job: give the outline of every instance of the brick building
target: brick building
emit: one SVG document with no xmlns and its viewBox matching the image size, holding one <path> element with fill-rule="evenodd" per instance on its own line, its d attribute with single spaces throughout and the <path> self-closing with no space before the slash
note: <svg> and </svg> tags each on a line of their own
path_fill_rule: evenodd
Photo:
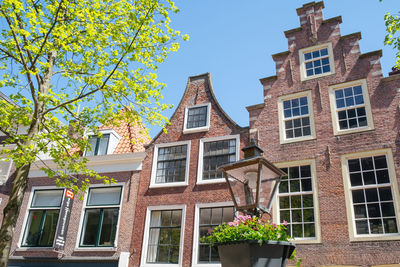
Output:
<svg viewBox="0 0 400 267">
<path fill-rule="evenodd" d="M 180 102 L 170 120 L 171 124 L 167 128 L 167 133 L 161 132 L 155 137 L 147 148 L 140 179 L 134 229 L 131 246 L 132 256 L 130 266 L 214 266 L 218 258 L 216 250 L 200 243 L 199 236 L 204 235 L 210 227 L 233 219 L 233 205 L 221 172 L 217 171 L 217 165 L 238 160 L 241 153 L 240 148 L 244 147 L 248 140 L 248 128 L 241 128 L 226 115 L 218 103 L 213 92 L 210 73 L 198 76 L 189 77 L 186 89 Z"/>
<path fill-rule="evenodd" d="M 104 126 L 100 127 L 103 139 L 93 135 L 88 137 L 93 150 L 84 152 L 84 156 L 88 158 L 88 166 L 99 173 L 114 179 L 118 182 L 107 187 L 100 181 L 91 181 L 91 186 L 81 201 L 76 195 L 72 206 L 70 218 L 66 235 L 64 250 L 56 251 L 53 246 L 55 234 L 61 207 L 61 202 L 65 189 L 55 186 L 54 180 L 48 178 L 40 168 L 44 167 L 57 168 L 51 159 L 46 160 L 32 164 L 29 176 L 28 187 L 25 194 L 15 230 L 9 260 L 9 266 L 36 266 L 40 267 L 53 266 L 128 266 L 129 259 L 130 239 L 134 223 L 134 216 L 139 176 L 145 154 L 143 144 L 130 142 L 130 140 L 144 139 L 147 144 L 150 140 L 141 132 L 144 128 L 130 123 L 122 122 L 120 126 L 111 128 Z M 74 176 L 78 179 L 84 178 L 78 174 Z"/>
<path fill-rule="evenodd" d="M 343 36 L 340 32 L 341 16 L 323 20 L 322 10 L 324 6 L 323 2 L 311 2 L 297 9 L 301 27 L 286 31 L 289 50 L 272 56 L 276 65 L 276 75 L 260 79 L 264 92 L 264 102 L 247 108 L 250 119 L 250 137 L 256 139 L 269 159 L 288 173 L 288 178 L 282 182 L 274 208 L 274 221 L 289 221 L 289 231 L 295 238 L 298 254 L 302 258 L 304 266 L 400 266 L 399 203 L 400 156 L 399 149 L 400 111 L 399 100 L 400 75 L 395 72 L 388 77 L 383 78 L 380 64 L 381 50 L 362 54 L 359 45 L 361 32 Z"/>
</svg>

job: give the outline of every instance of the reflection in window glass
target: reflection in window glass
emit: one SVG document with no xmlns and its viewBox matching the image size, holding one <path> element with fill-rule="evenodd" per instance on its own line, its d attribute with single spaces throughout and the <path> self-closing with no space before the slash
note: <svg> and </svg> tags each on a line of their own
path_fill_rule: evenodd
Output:
<svg viewBox="0 0 400 267">
<path fill-rule="evenodd" d="M 303 97 L 297 98 L 283 101 L 283 106 L 285 134 L 286 139 L 289 139 L 306 136 L 310 136 L 311 134 L 310 119 L 308 101 L 307 95 Z"/>
<path fill-rule="evenodd" d="M 178 146 L 162 147 L 158 149 L 157 166 L 156 176 L 155 183 L 158 184 L 176 182 L 181 182 L 185 181 L 186 164 L 187 150 L 187 145 L 180 145 Z"/>
<path fill-rule="evenodd" d="M 279 208 L 280 222 L 286 221 L 288 222 L 287 229 L 289 235 L 295 238 L 315 238 L 315 223 L 314 212 L 313 193 L 312 182 L 311 165 L 305 165 L 301 166 L 295 166 L 281 169 L 289 175 L 284 177 L 280 184 L 278 197 L 279 199 Z"/>
<path fill-rule="evenodd" d="M 82 227 L 81 241 L 80 245 L 83 246 L 98 247 L 102 246 L 106 247 L 110 247 L 114 246 L 117 230 L 120 207 L 119 208 L 120 203 L 122 188 L 121 186 L 116 186 L 114 187 L 90 188 L 89 191 L 86 205 L 84 219 Z"/>
<path fill-rule="evenodd" d="M 325 73 L 329 73 L 331 71 L 330 66 L 329 57 L 327 48 L 322 49 L 306 53 L 304 53 L 304 61 L 306 72 L 306 76 L 308 77 Z"/>
<path fill-rule="evenodd" d="M 188 129 L 206 126 L 207 124 L 207 118 L 208 106 L 202 106 L 200 107 L 194 107 L 188 108 L 187 114 L 187 118 L 186 127 Z"/>
<path fill-rule="evenodd" d="M 151 216 L 149 230 L 149 235 L 147 257 L 147 263 L 172 263 L 176 264 L 179 262 L 180 236 L 181 230 L 182 210 L 164 210 L 160 211 L 152 211 Z"/>
<path fill-rule="evenodd" d="M 390 179 L 389 172 L 385 155 L 347 160 L 349 173 L 351 194 L 352 200 L 356 231 L 358 235 L 381 234 L 389 234 L 398 232 Z"/>
<path fill-rule="evenodd" d="M 217 226 L 225 222 L 233 221 L 234 217 L 234 211 L 233 207 L 217 207 L 213 208 L 200 208 L 199 233 L 199 237 L 205 236 L 209 234 L 209 232 Z M 219 262 L 219 258 L 218 251 L 216 246 L 210 246 L 209 244 L 203 243 L 199 241 L 198 262 L 201 263 L 215 263 Z"/>
<path fill-rule="evenodd" d="M 236 139 L 231 139 L 229 140 L 225 140 L 209 142 L 205 142 L 203 152 L 203 179 L 205 180 L 223 178 L 223 175 L 221 171 L 217 170 L 219 166 L 232 162 L 236 161 Z"/>
<path fill-rule="evenodd" d="M 52 247 L 58 220 L 59 212 L 64 190 L 60 189 L 55 190 L 35 190 L 34 193 L 29 211 L 28 219 L 26 224 L 22 246 L 39 247 Z"/>
</svg>

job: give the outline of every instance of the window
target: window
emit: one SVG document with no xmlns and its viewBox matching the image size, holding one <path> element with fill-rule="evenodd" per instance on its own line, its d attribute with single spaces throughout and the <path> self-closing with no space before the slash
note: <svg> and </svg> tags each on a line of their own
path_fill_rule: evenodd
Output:
<svg viewBox="0 0 400 267">
<path fill-rule="evenodd" d="M 187 185 L 188 168 L 189 156 L 190 145 L 190 141 L 183 141 L 185 142 L 180 142 L 168 144 L 162 144 L 156 145 L 154 151 L 153 166 L 151 183 L 151 187 L 174 186 Z"/>
<path fill-rule="evenodd" d="M 103 136 L 101 137 L 96 136 L 98 135 L 93 135 L 89 137 L 89 147 L 91 147 L 86 150 L 85 156 L 89 156 L 106 155 L 107 153 L 108 146 L 110 137 L 110 134 L 103 134 Z"/>
<path fill-rule="evenodd" d="M 315 164 L 313 160 L 306 160 L 306 161 L 283 163 L 285 164 L 277 164 L 282 170 L 288 174 L 286 177 L 283 177 L 279 187 L 279 192 L 277 196 L 277 203 L 278 207 L 276 213 L 279 223 L 288 222 L 287 228 L 288 234 L 296 240 L 296 243 L 313 243 L 320 242 L 319 215 L 316 189 Z"/>
<path fill-rule="evenodd" d="M 218 167 L 224 164 L 234 162 L 238 160 L 240 143 L 240 135 L 230 135 L 221 137 L 205 138 L 200 140 L 199 158 L 198 171 L 198 183 L 203 183 L 218 182 L 225 181 L 224 177 L 222 172 L 218 170 Z"/>
<path fill-rule="evenodd" d="M 196 132 L 207 131 L 209 130 L 210 120 L 210 113 L 211 105 L 212 104 L 208 103 L 207 104 L 203 104 L 185 108 L 185 117 L 184 128 L 183 132 L 186 133 L 192 133 Z"/>
<path fill-rule="evenodd" d="M 374 237 L 376 238 L 395 235 L 398 236 L 399 231 L 396 210 L 398 194 L 396 183 L 392 183 L 394 172 L 391 151 L 387 150 L 377 151 L 379 152 L 359 153 L 342 158 L 343 167 L 345 168 L 345 177 L 347 188 L 347 208 L 352 212 L 350 213 L 352 230 L 351 231 L 354 239 L 366 237 Z"/>
<path fill-rule="evenodd" d="M 325 44 L 299 50 L 300 63 L 301 73 L 301 79 L 304 80 L 310 79 L 327 75 L 335 73 L 334 66 L 333 54 L 332 49 L 332 44 L 330 43 Z"/>
<path fill-rule="evenodd" d="M 234 217 L 234 209 L 232 203 L 229 202 L 225 203 L 217 203 L 197 204 L 196 207 L 194 239 L 194 249 L 193 258 L 194 266 L 200 266 L 204 265 L 211 266 L 220 266 L 219 259 L 218 251 L 216 246 L 211 246 L 207 244 L 200 242 L 200 238 L 208 234 L 210 230 L 223 223 L 233 221 Z"/>
<path fill-rule="evenodd" d="M 368 92 L 365 79 L 358 81 L 347 83 L 330 87 L 330 93 L 333 125 L 335 134 L 347 133 L 373 129 L 373 124 L 369 101 Z"/>
<path fill-rule="evenodd" d="M 3 185 L 7 180 L 10 173 L 11 165 L 12 165 L 12 161 L 7 161 L 4 159 L 0 158 L 0 185 Z"/>
<path fill-rule="evenodd" d="M 60 208 L 64 190 L 60 189 L 56 189 L 52 190 L 34 190 L 33 195 L 28 213 L 28 217 L 25 228 L 23 240 L 21 245 L 25 247 L 52 247 L 53 245 L 54 238 L 57 225 Z"/>
<path fill-rule="evenodd" d="M 314 139 L 315 137 L 315 133 L 313 117 L 313 110 L 311 96 L 311 91 L 305 91 L 307 92 L 302 92 L 291 95 L 280 97 L 278 100 L 278 105 L 280 133 L 280 139 L 281 143 L 287 143 L 300 141 Z"/>
<path fill-rule="evenodd" d="M 80 241 L 80 247 L 114 247 L 117 234 L 122 190 L 122 186 L 115 186 L 113 187 L 106 187 L 90 188 L 87 197 Z"/>
<path fill-rule="evenodd" d="M 178 266 L 181 262 L 181 253 L 183 241 L 184 218 L 185 210 L 184 206 L 178 205 L 180 206 L 160 207 L 148 207 L 146 219 L 146 227 L 144 236 L 142 261 L 141 266 L 155 266 L 155 264 L 165 264 L 165 266 Z"/>
</svg>

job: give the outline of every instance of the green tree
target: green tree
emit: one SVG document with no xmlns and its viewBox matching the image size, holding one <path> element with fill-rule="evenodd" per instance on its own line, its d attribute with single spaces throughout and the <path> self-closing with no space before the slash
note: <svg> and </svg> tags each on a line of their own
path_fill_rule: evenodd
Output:
<svg viewBox="0 0 400 267">
<path fill-rule="evenodd" d="M 387 45 L 393 46 L 393 49 L 397 50 L 396 57 L 396 63 L 395 67 L 400 70 L 400 19 L 399 14 L 395 15 L 389 14 L 391 13 L 386 13 L 384 17 L 386 28 L 387 33 L 385 37 L 384 43 Z M 382 0 L 379 1 L 382 2 Z"/>
<path fill-rule="evenodd" d="M 122 120 L 139 123 L 143 120 L 148 123 L 163 125 L 168 121 L 160 112 L 171 106 L 160 103 L 162 98 L 161 90 L 164 85 L 158 81 L 155 72 L 158 64 L 165 60 L 169 52 L 176 51 L 179 46 L 178 41 L 188 37 L 170 28 L 170 13 L 179 11 L 171 0 L 3 0 L 0 4 L 1 35 L 0 46 L 0 87 L 11 90 L 10 98 L 14 104 L 0 99 L 0 129 L 7 137 L 6 143 L 15 144 L 15 149 L 5 149 L 1 152 L 16 165 L 16 170 L 11 194 L 4 212 L 4 216 L 0 232 L 0 266 L 6 266 L 13 233 L 27 183 L 27 178 L 31 164 L 43 153 L 50 155 L 58 165 L 57 170 L 45 169 L 48 176 L 54 178 L 58 186 L 68 187 L 77 192 L 86 190 L 91 178 L 101 179 L 105 183 L 113 183 L 113 180 L 98 174 L 86 167 L 86 160 L 76 151 L 84 151 L 88 146 L 87 139 L 82 138 L 86 130 L 97 133 L 96 128 L 99 124 L 114 124 Z M 18 129 L 22 127 L 28 130 L 22 134 Z M 85 174 L 78 176 L 83 178 L 75 177 L 76 173 Z M 121 108 L 126 112 L 118 112 Z"/>
</svg>

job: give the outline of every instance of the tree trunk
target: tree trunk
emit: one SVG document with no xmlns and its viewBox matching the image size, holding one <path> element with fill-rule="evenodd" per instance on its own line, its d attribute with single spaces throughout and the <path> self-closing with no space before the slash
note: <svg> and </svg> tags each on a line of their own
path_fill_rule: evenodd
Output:
<svg viewBox="0 0 400 267">
<path fill-rule="evenodd" d="M 7 204 L 4 210 L 3 219 L 2 224 L 0 230 L 0 267 L 7 267 L 8 259 L 11 247 L 13 234 L 15 228 L 23 198 L 27 185 L 27 179 L 30 167 L 30 164 L 27 164 L 17 168 L 15 174 L 15 178 L 13 182 L 12 190 Z"/>
</svg>

